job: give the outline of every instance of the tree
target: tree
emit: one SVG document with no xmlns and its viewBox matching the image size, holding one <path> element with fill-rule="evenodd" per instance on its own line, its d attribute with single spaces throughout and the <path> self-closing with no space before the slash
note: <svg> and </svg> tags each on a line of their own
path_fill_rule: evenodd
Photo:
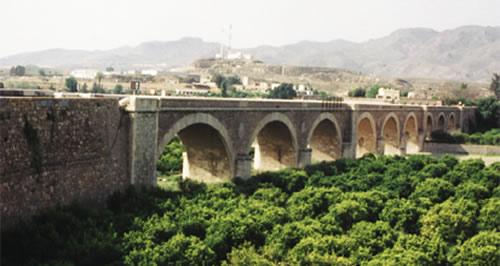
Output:
<svg viewBox="0 0 500 266">
<path fill-rule="evenodd" d="M 174 138 L 170 143 L 166 145 L 162 154 L 160 158 L 157 163 L 157 169 L 161 174 L 166 175 L 172 175 L 180 172 L 182 168 L 182 154 L 185 150 L 184 147 L 179 138 Z"/>
<path fill-rule="evenodd" d="M 219 74 L 215 74 L 217 75 L 213 76 L 212 81 L 216 83 L 217 87 L 221 89 L 221 95 L 222 97 L 226 97 L 235 95 L 234 87 L 233 86 L 237 84 L 242 84 L 240 78 L 237 76 L 224 76 Z"/>
<path fill-rule="evenodd" d="M 78 82 L 74 77 L 70 76 L 70 77 L 65 79 L 65 86 L 69 92 L 77 92 Z"/>
<path fill-rule="evenodd" d="M 356 89 L 349 91 L 348 96 L 351 97 L 365 97 L 366 92 L 365 89 L 361 88 L 356 88 Z"/>
<path fill-rule="evenodd" d="M 11 68 L 10 71 L 10 75 L 13 76 L 24 76 L 26 72 L 26 70 L 24 66 L 18 65 L 16 66 Z"/>
<path fill-rule="evenodd" d="M 500 102 L 498 98 L 492 97 L 484 98 L 478 100 L 477 104 L 479 115 L 477 123 L 479 131 L 486 131 L 496 126 L 500 126 Z"/>
<path fill-rule="evenodd" d="M 123 92 L 123 86 L 120 84 L 116 84 L 113 89 L 113 93 L 116 94 L 122 94 Z"/>
<path fill-rule="evenodd" d="M 104 77 L 103 73 L 102 72 L 98 72 L 96 75 L 96 78 L 98 82 L 98 86 L 102 88 L 101 84 L 102 80 Z"/>
<path fill-rule="evenodd" d="M 468 88 L 468 84 L 466 83 L 461 83 L 460 88 L 460 90 L 466 90 Z"/>
<path fill-rule="evenodd" d="M 372 86 L 366 93 L 366 97 L 371 98 L 376 98 L 376 97 L 378 93 L 378 91 L 380 87 L 378 84 L 376 84 Z"/>
<path fill-rule="evenodd" d="M 278 86 L 269 92 L 268 98 L 283 99 L 291 99 L 296 98 L 297 94 L 293 87 L 293 84 L 289 83 L 283 83 Z"/>
<path fill-rule="evenodd" d="M 455 265 L 474 265 L 495 266 L 500 264 L 500 254 L 498 246 L 500 242 L 500 233 L 495 231 L 485 231 L 478 234 L 466 241 L 458 248 L 458 252 L 455 256 L 451 258 L 451 262 Z"/>
<path fill-rule="evenodd" d="M 0 82 L 0 89 L 4 88 L 4 83 L 2 82 Z"/>
<path fill-rule="evenodd" d="M 483 230 L 500 230 L 500 197 L 491 197 L 481 209 L 480 214 L 478 218 L 479 224 L 479 228 Z"/>
<path fill-rule="evenodd" d="M 94 81 L 92 88 L 92 92 L 95 93 L 103 93 L 106 91 L 101 87 L 103 86 L 96 84 Z"/>
<path fill-rule="evenodd" d="M 476 215 L 478 211 L 478 204 L 472 201 L 461 198 L 456 200 L 450 199 L 442 203 L 433 206 L 421 219 L 422 228 L 421 229 L 421 234 L 427 237 L 431 237 L 436 234 L 441 237 L 448 243 L 455 243 L 458 241 L 464 241 L 475 233 L 476 223 Z"/>
<path fill-rule="evenodd" d="M 418 233 L 418 221 L 420 213 L 418 208 L 414 202 L 406 199 L 392 199 L 387 202 L 385 207 L 382 211 L 380 215 L 380 219 L 385 221 L 389 223 L 394 229 L 403 231 L 407 233 Z"/>
<path fill-rule="evenodd" d="M 84 83 L 80 89 L 81 92 L 86 93 L 88 91 L 88 87 L 87 83 Z"/>
<path fill-rule="evenodd" d="M 494 73 L 492 79 L 490 86 L 490 90 L 493 92 L 496 97 L 497 100 L 500 100 L 500 75 L 496 73 Z"/>
<path fill-rule="evenodd" d="M 110 66 L 108 68 L 107 66 L 105 70 L 108 72 L 113 72 L 114 70 L 114 68 Z"/>
<path fill-rule="evenodd" d="M 39 74 L 39 75 L 43 77 L 46 76 L 45 70 L 41 69 L 40 68 L 38 72 Z"/>
</svg>

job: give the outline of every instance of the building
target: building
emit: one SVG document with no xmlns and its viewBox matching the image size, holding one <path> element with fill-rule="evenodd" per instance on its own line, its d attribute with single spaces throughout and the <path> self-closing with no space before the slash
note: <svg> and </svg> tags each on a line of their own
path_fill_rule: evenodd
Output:
<svg viewBox="0 0 500 266">
<path fill-rule="evenodd" d="M 309 85 L 299 84 L 298 85 L 294 85 L 294 89 L 297 93 L 297 95 L 302 96 L 312 96 L 313 94 L 313 89 Z"/>
<path fill-rule="evenodd" d="M 145 69 L 147 70 L 142 70 L 141 73 L 142 75 L 157 76 L 158 74 L 158 70 L 152 69 Z"/>
<path fill-rule="evenodd" d="M 84 79 L 91 80 L 95 79 L 96 76 L 99 71 L 95 69 L 77 69 L 70 72 L 70 75 L 78 79 Z"/>
<path fill-rule="evenodd" d="M 398 90 L 387 88 L 379 88 L 376 98 L 388 101 L 399 100 L 400 98 L 400 91 Z"/>
</svg>

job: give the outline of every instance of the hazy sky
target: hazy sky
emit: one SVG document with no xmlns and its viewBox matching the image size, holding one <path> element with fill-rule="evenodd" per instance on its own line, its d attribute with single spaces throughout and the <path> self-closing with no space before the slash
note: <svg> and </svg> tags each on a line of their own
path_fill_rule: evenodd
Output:
<svg viewBox="0 0 500 266">
<path fill-rule="evenodd" d="M 300 0 L 139 0 L 0 0 L 0 57 L 21 52 L 53 48 L 90 49 L 107 49 L 127 45 L 135 45 L 144 41 L 159 40 L 163 41 L 174 40 L 187 36 L 200 37 L 205 40 L 218 42 L 227 39 L 222 30 L 232 24 L 232 47 L 250 47 L 263 44 L 280 45 L 304 40 L 327 41 L 334 39 L 345 39 L 353 41 L 362 41 L 386 35 L 399 28 L 414 27 L 427 27 L 442 30 L 470 24 L 488 26 L 500 26 L 500 0 Z"/>
</svg>

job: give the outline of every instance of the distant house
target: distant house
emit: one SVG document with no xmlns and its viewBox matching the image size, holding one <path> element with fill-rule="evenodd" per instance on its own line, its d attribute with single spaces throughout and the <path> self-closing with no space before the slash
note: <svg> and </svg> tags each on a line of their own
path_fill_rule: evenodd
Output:
<svg viewBox="0 0 500 266">
<path fill-rule="evenodd" d="M 155 69 L 148 69 L 146 70 L 142 70 L 141 73 L 142 75 L 157 76 L 159 71 Z"/>
<path fill-rule="evenodd" d="M 294 88 L 298 95 L 301 96 L 312 96 L 313 94 L 313 89 L 309 85 L 299 84 L 298 85 L 294 85 Z"/>
<path fill-rule="evenodd" d="M 212 76 L 209 74 L 203 74 L 201 75 L 200 75 L 199 79 L 199 83 L 204 84 L 211 84 L 212 82 Z"/>
<path fill-rule="evenodd" d="M 399 100 L 400 98 L 400 91 L 398 90 L 387 88 L 380 88 L 378 91 L 376 98 L 379 99 L 391 101 L 394 100 Z"/>
<path fill-rule="evenodd" d="M 99 71 L 95 69 L 77 69 L 70 72 L 70 75 L 78 79 L 84 79 L 91 80 L 95 79 L 96 76 Z"/>
<path fill-rule="evenodd" d="M 270 84 L 264 81 L 258 81 L 252 80 L 248 77 L 247 76 L 243 76 L 241 80 L 242 82 L 242 84 L 245 90 L 257 91 L 264 92 L 270 88 Z"/>
</svg>

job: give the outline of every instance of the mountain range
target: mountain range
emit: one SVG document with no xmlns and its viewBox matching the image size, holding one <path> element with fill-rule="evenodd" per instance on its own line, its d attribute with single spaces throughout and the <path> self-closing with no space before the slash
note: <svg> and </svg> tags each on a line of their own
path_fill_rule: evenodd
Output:
<svg viewBox="0 0 500 266">
<path fill-rule="evenodd" d="M 441 31 L 425 28 L 408 28 L 398 30 L 387 36 L 358 43 L 344 40 L 335 40 L 328 42 L 305 41 L 283 46 L 262 46 L 236 50 L 253 55 L 255 59 L 271 64 L 280 64 L 342 68 L 370 74 L 391 77 L 406 77 L 448 79 L 470 81 L 488 81 L 493 72 L 500 72 L 500 27 L 478 26 L 464 26 L 458 28 Z M 0 58 L 0 66 L 7 67 L 18 64 L 25 65 L 30 64 L 58 68 L 104 68 L 111 65 L 117 69 L 142 68 L 160 68 L 165 69 L 188 65 L 200 58 L 213 57 L 219 50 L 220 44 L 211 42 L 206 42 L 201 39 L 189 37 L 174 41 L 160 42 L 162 41 L 146 42 L 134 47 L 124 47 L 108 50 L 87 51 L 83 50 L 54 49 L 18 54 Z"/>
</svg>

